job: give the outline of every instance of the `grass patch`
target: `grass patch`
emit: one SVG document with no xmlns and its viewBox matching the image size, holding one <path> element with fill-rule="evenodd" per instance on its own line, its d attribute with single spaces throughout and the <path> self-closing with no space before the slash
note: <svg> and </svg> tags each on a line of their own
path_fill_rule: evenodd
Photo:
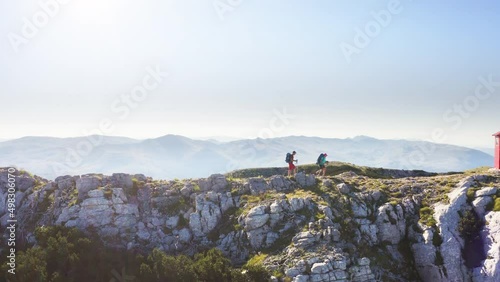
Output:
<svg viewBox="0 0 500 282">
<path fill-rule="evenodd" d="M 342 173 L 351 171 L 361 176 L 365 176 L 378 179 L 389 179 L 388 170 L 381 168 L 376 168 L 360 166 L 348 163 L 333 161 L 327 165 L 326 175 L 331 176 L 338 175 Z M 269 177 L 276 175 L 287 175 L 287 167 L 275 167 L 273 168 L 253 168 L 238 170 L 226 174 L 226 177 L 231 178 Z M 314 164 L 297 165 L 299 171 L 303 171 L 308 174 L 314 173 L 318 170 L 318 166 Z M 427 175 L 424 171 L 414 171 L 415 174 L 424 176 Z"/>
<path fill-rule="evenodd" d="M 198 184 L 194 184 L 193 189 L 194 192 L 200 192 L 201 190 L 201 189 Z"/>
<path fill-rule="evenodd" d="M 475 197 L 475 192 L 479 190 L 479 188 L 469 188 L 466 193 L 467 198 L 467 202 L 471 204 Z"/>
<path fill-rule="evenodd" d="M 131 194 L 132 196 L 136 196 L 139 189 L 143 188 L 144 184 L 144 182 L 143 181 L 139 181 L 137 178 L 133 177 L 132 180 L 133 185 L 132 186 Z"/>
<path fill-rule="evenodd" d="M 430 207 L 422 207 L 419 212 L 420 216 L 420 218 L 419 222 L 423 224 L 428 226 L 435 227 L 437 223 L 433 216 L 434 212 L 434 210 Z"/>
<path fill-rule="evenodd" d="M 248 261 L 245 266 L 248 267 L 256 266 L 260 266 L 262 265 L 264 261 L 268 256 L 269 255 L 261 253 L 256 255 L 255 255 L 250 259 Z"/>
<path fill-rule="evenodd" d="M 498 212 L 496 211 L 500 211 L 500 197 L 495 196 L 494 199 L 494 204 L 493 211 Z"/>
<path fill-rule="evenodd" d="M 318 211 L 315 215 L 315 219 L 316 221 L 319 220 L 327 218 L 325 217 L 327 216 L 323 213 Z"/>
<path fill-rule="evenodd" d="M 488 171 L 491 167 L 486 166 L 482 166 L 477 168 L 464 171 L 464 174 L 468 175 L 477 174 L 483 174 L 488 172 Z"/>
</svg>

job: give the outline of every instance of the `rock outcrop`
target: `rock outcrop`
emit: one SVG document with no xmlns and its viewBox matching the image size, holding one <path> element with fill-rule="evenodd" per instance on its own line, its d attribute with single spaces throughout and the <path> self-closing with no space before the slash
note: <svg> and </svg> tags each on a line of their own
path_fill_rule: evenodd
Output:
<svg viewBox="0 0 500 282">
<path fill-rule="evenodd" d="M 427 174 L 417 177 L 404 171 L 391 171 L 395 176 L 404 178 L 373 179 L 350 172 L 319 180 L 313 175 L 299 173 L 293 178 L 277 175 L 267 178 L 229 179 L 219 174 L 203 179 L 164 181 L 154 180 L 143 175 L 115 174 L 111 175 L 91 174 L 79 176 L 62 176 L 50 181 L 22 172 L 16 172 L 16 217 L 21 224 L 19 232 L 28 243 L 35 244 L 33 234 L 35 227 L 41 225 L 62 225 L 97 234 L 108 246 L 141 252 L 149 252 L 155 248 L 174 254 L 193 254 L 208 247 L 217 247 L 237 265 L 242 265 L 256 254 L 268 254 L 263 265 L 273 273 L 282 273 L 274 280 L 304 281 L 500 281 L 500 211 L 496 211 L 500 195 L 500 176 L 491 171 L 481 175 L 443 175 Z M 0 213 L 2 228 L 10 215 L 7 206 L 8 169 L 0 169 Z M 478 249 L 475 255 L 467 255 L 474 247 Z"/>
</svg>

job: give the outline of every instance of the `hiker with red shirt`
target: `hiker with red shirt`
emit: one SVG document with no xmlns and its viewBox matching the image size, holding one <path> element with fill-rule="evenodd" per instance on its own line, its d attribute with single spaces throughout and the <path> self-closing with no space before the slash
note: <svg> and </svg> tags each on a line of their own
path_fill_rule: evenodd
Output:
<svg viewBox="0 0 500 282">
<path fill-rule="evenodd" d="M 286 161 L 289 165 L 288 174 L 288 176 L 293 176 L 295 175 L 297 171 L 297 167 L 294 164 L 294 162 L 296 162 L 299 160 L 295 160 L 296 151 L 293 151 L 292 154 L 288 153 L 287 154 Z"/>
</svg>

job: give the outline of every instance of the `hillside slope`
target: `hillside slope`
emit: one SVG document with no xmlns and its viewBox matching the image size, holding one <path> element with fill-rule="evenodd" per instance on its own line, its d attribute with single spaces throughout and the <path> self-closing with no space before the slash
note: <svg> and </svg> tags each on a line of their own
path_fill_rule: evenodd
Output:
<svg viewBox="0 0 500 282">
<path fill-rule="evenodd" d="M 61 225 L 95 233 L 107 246 L 132 252 L 147 254 L 156 248 L 168 253 L 192 255 L 212 247 L 218 248 L 237 266 L 252 264 L 263 265 L 277 281 L 500 281 L 500 174 L 496 171 L 482 169 L 459 174 L 447 175 L 365 168 L 342 163 L 343 172 L 338 170 L 319 180 L 313 175 L 302 172 L 292 179 L 279 175 L 259 177 L 237 177 L 239 172 L 226 176 L 218 174 L 207 178 L 165 181 L 143 176 L 118 173 L 110 175 L 94 174 L 78 176 L 62 176 L 51 181 L 23 172 L 15 172 L 17 214 L 22 242 L 33 245 L 33 233 L 36 226 Z M 1 202 L 0 213 L 3 228 L 9 215 L 6 207 L 8 171 L 0 168 Z M 0 245 L 5 250 L 7 233 Z"/>
</svg>

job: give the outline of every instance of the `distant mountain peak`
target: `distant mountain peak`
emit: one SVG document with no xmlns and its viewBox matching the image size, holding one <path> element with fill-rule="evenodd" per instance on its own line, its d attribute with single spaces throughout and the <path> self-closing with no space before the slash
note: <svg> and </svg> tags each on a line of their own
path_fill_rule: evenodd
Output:
<svg viewBox="0 0 500 282">
<path fill-rule="evenodd" d="M 365 135 L 360 135 L 353 137 L 352 140 L 359 141 L 375 140 L 379 140 L 380 139 L 376 139 L 376 138 Z"/>
</svg>

